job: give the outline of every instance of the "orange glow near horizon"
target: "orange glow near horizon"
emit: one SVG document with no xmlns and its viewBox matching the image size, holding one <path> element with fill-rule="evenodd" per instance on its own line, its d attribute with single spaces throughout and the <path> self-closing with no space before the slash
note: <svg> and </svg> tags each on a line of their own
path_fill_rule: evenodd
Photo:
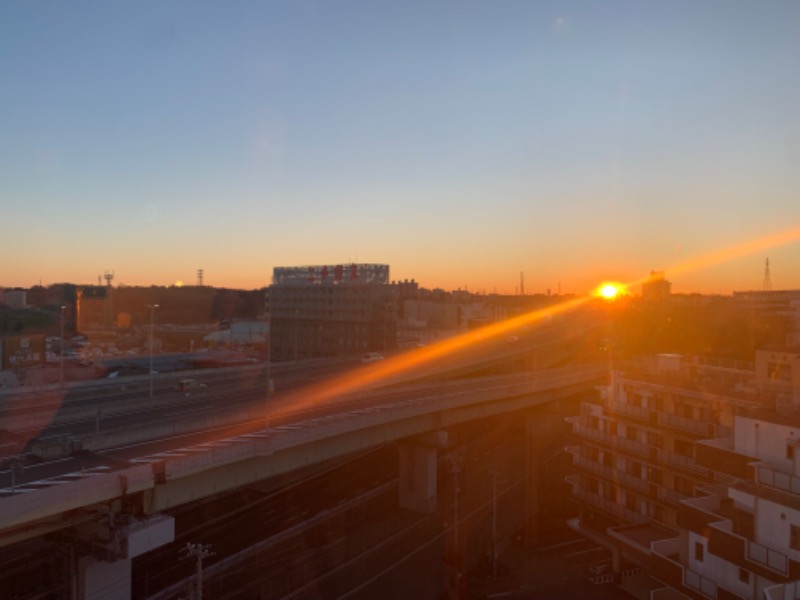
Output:
<svg viewBox="0 0 800 600">
<path fill-rule="evenodd" d="M 356 369 L 332 380 L 289 395 L 286 399 L 292 402 L 292 410 L 301 409 L 326 402 L 338 396 L 366 390 L 378 384 L 401 383 L 399 377 L 414 369 L 448 357 L 455 357 L 458 353 L 513 332 L 524 326 L 537 325 L 545 319 L 571 310 L 595 298 L 613 299 L 625 294 L 630 287 L 649 280 L 649 276 L 624 284 L 613 282 L 603 282 L 591 294 L 509 319 L 438 342 L 430 346 L 389 358 L 375 364 Z M 761 238 L 685 261 L 667 269 L 667 273 L 678 273 L 701 269 L 800 239 L 800 227 Z"/>
<path fill-rule="evenodd" d="M 695 271 L 754 254 L 778 246 L 784 245 L 800 239 L 800 227 L 773 234 L 732 246 L 683 261 L 665 269 L 666 273 L 671 276 L 677 274 Z M 628 287 L 641 284 L 650 280 L 650 276 L 646 276 L 627 283 Z"/>
</svg>

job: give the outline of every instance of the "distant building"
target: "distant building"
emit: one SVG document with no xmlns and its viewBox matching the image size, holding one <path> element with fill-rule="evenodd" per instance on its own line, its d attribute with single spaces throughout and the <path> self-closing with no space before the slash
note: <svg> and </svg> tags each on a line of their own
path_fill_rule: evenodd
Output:
<svg viewBox="0 0 800 600">
<path fill-rule="evenodd" d="M 760 290 L 756 291 L 733 291 L 733 300 L 740 306 L 755 309 L 766 312 L 770 312 L 786 314 L 794 314 L 800 307 L 800 290 Z"/>
<path fill-rule="evenodd" d="M 396 348 L 397 313 L 396 294 L 389 282 L 389 266 L 381 264 L 354 264 L 283 267 L 275 267 L 273 274 L 273 282 L 267 292 L 267 303 L 271 326 L 270 351 L 272 360 L 285 360 L 355 355 L 373 351 L 380 352 Z"/>
<path fill-rule="evenodd" d="M 210 333 L 202 339 L 207 342 L 217 345 L 261 346 L 265 343 L 268 331 L 268 324 L 264 321 L 238 321 L 230 324 L 229 328 Z"/>
<path fill-rule="evenodd" d="M 755 383 L 758 389 L 767 392 L 778 393 L 777 406 L 784 406 L 788 404 L 794 404 L 800 407 L 800 348 L 769 348 L 756 351 L 756 376 Z"/>
<path fill-rule="evenodd" d="M 403 304 L 404 308 L 403 313 L 405 317 L 404 322 L 408 327 L 421 327 L 456 328 L 462 324 L 462 305 L 455 303 L 448 303 L 418 300 L 406 300 Z"/>
<path fill-rule="evenodd" d="M 574 472 L 567 478 L 582 515 L 570 523 L 575 529 L 609 548 L 613 554 L 613 577 L 625 588 L 627 577 L 636 578 L 639 589 L 644 586 L 642 568 L 649 577 L 649 598 L 699 598 L 770 600 L 797 598 L 800 590 L 800 398 L 788 396 L 800 365 L 796 353 L 766 351 L 758 355 L 755 368 L 737 362 L 662 355 L 648 364 L 612 374 L 611 382 L 596 401 L 583 403 L 580 415 L 570 418 L 575 443 L 566 449 L 572 455 Z"/>
<path fill-rule="evenodd" d="M 0 291 L 0 303 L 6 305 L 11 308 L 27 308 L 27 291 L 19 289 L 7 289 Z"/>
<path fill-rule="evenodd" d="M 671 283 L 665 279 L 665 275 L 663 271 L 651 271 L 650 276 L 647 281 L 642 284 L 642 298 L 646 301 L 660 301 L 669 298 L 671 294 Z"/>
</svg>

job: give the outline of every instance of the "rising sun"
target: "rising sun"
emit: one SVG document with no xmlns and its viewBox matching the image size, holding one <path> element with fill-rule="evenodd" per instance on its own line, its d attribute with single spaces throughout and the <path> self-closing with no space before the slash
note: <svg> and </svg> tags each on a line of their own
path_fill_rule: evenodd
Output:
<svg viewBox="0 0 800 600">
<path fill-rule="evenodd" d="M 624 285 L 616 282 L 604 282 L 597 287 L 594 293 L 595 296 L 609 300 L 613 300 L 620 296 L 625 294 L 626 292 Z"/>
</svg>

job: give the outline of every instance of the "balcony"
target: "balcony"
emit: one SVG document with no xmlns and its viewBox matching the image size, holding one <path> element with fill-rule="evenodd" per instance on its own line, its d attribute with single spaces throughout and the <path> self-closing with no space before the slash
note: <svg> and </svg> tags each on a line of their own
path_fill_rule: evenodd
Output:
<svg viewBox="0 0 800 600">
<path fill-rule="evenodd" d="M 660 500 L 666 500 L 672 502 L 677 503 L 690 497 L 677 491 L 669 489 L 663 486 L 658 485 L 660 486 L 656 486 L 656 497 Z"/>
<path fill-rule="evenodd" d="M 674 452 L 658 448 L 657 453 L 658 460 L 664 463 L 697 473 L 703 475 L 708 475 L 708 470 L 704 467 L 697 465 L 694 459 Z"/>
<path fill-rule="evenodd" d="M 703 436 L 708 436 L 708 423 L 694 419 L 666 413 L 658 413 L 658 424 L 664 426 L 678 429 Z"/>
<path fill-rule="evenodd" d="M 686 568 L 678 561 L 680 545 L 678 537 L 655 542 L 651 546 L 652 554 L 655 560 L 654 565 L 654 576 L 664 581 L 673 587 L 680 588 L 681 585 L 694 591 L 708 598 L 717 599 L 717 584 L 712 580 Z"/>
<path fill-rule="evenodd" d="M 756 471 L 758 484 L 774 488 L 792 494 L 800 495 L 800 477 L 795 476 L 776 469 L 769 463 L 764 462 L 757 465 Z"/>
<path fill-rule="evenodd" d="M 650 410 L 646 407 L 632 405 L 621 401 L 614 401 L 607 404 L 609 411 L 627 416 L 646 421 L 650 419 Z"/>
<path fill-rule="evenodd" d="M 747 558 L 752 561 L 767 567 L 783 575 L 788 575 L 788 556 L 784 554 L 748 540 L 747 549 Z"/>
<path fill-rule="evenodd" d="M 800 581 L 793 581 L 791 582 L 777 585 L 766 588 L 763 590 L 765 600 L 800 600 Z"/>
<path fill-rule="evenodd" d="M 755 542 L 736 531 L 730 520 L 710 523 L 709 551 L 728 561 L 743 567 L 765 578 L 774 580 L 776 574 L 792 579 L 796 579 L 800 573 L 797 562 L 791 560 L 788 555 Z"/>
<path fill-rule="evenodd" d="M 579 447 L 573 446 L 567 448 L 567 452 L 572 455 L 574 465 L 585 469 L 609 479 L 638 489 L 644 491 L 648 491 L 648 482 L 623 471 L 603 464 L 584 456 L 581 456 Z"/>
<path fill-rule="evenodd" d="M 619 437 L 619 436 L 598 430 L 579 423 L 577 419 L 569 421 L 573 424 L 573 433 L 579 436 L 587 439 L 599 441 L 614 447 L 633 452 L 645 456 L 649 456 L 649 448 L 647 444 L 634 440 Z"/>
<path fill-rule="evenodd" d="M 644 523 L 648 521 L 647 517 L 616 502 L 616 501 L 605 498 L 596 493 L 590 492 L 580 487 L 580 477 L 568 476 L 565 480 L 573 487 L 573 496 L 577 499 L 625 521 L 636 523 Z"/>
</svg>

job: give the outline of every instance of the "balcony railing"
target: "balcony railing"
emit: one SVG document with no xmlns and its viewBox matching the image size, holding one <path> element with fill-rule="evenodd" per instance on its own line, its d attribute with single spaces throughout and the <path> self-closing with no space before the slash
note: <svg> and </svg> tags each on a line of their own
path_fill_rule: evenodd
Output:
<svg viewBox="0 0 800 600">
<path fill-rule="evenodd" d="M 765 588 L 763 592 L 765 600 L 800 600 L 800 581 L 793 581 L 783 584 L 781 584 Z"/>
<path fill-rule="evenodd" d="M 748 540 L 747 549 L 748 559 L 765 566 L 775 571 L 784 575 L 788 575 L 788 557 L 784 554 Z"/>
<path fill-rule="evenodd" d="M 656 486 L 656 494 L 658 499 L 671 501 L 672 502 L 678 502 L 685 499 L 691 497 L 687 495 L 674 490 L 669 489 L 663 486 Z"/>
<path fill-rule="evenodd" d="M 657 453 L 659 461 L 704 475 L 708 475 L 708 470 L 704 467 L 697 465 L 693 458 L 678 454 L 674 452 L 662 449 L 658 449 Z"/>
<path fill-rule="evenodd" d="M 717 584 L 712 580 L 688 569 L 684 569 L 684 582 L 688 587 L 692 588 L 706 596 L 713 598 L 717 598 Z"/>
<path fill-rule="evenodd" d="M 583 425 L 573 420 L 573 433 L 586 438 L 603 442 L 613 446 L 647 456 L 649 455 L 649 448 L 647 444 L 634 440 L 624 438 Z"/>
<path fill-rule="evenodd" d="M 708 436 L 708 424 L 704 421 L 699 421 L 695 419 L 664 413 L 658 413 L 658 423 L 664 426 L 676 428 L 698 434 L 704 436 Z"/>
<path fill-rule="evenodd" d="M 775 488 L 785 492 L 800 495 L 800 478 L 790 474 L 776 470 L 767 464 L 761 464 L 756 468 L 757 476 L 757 482 L 759 484 Z"/>
<path fill-rule="evenodd" d="M 714 581 L 688 569 L 678 559 L 680 544 L 679 538 L 671 538 L 654 542 L 651 546 L 654 556 L 663 562 L 662 568 L 667 571 L 662 575 L 660 567 L 656 569 L 656 576 L 667 575 L 663 580 L 673 585 L 678 583 L 677 579 L 681 577 L 680 582 L 687 587 L 691 588 L 705 596 L 713 599 L 717 599 L 717 585 Z"/>
<path fill-rule="evenodd" d="M 625 520 L 636 523 L 643 523 L 648 521 L 647 517 L 616 502 L 605 498 L 598 494 L 587 491 L 573 484 L 573 495 L 577 498 Z"/>
<path fill-rule="evenodd" d="M 615 468 L 603 464 L 578 454 L 573 454 L 573 464 L 581 467 L 615 481 L 635 487 L 643 491 L 647 491 L 648 485 L 647 481 Z"/>
<path fill-rule="evenodd" d="M 621 401 L 608 402 L 608 407 L 610 411 L 622 414 L 643 420 L 649 420 L 650 410 L 645 407 L 632 405 Z"/>
</svg>

